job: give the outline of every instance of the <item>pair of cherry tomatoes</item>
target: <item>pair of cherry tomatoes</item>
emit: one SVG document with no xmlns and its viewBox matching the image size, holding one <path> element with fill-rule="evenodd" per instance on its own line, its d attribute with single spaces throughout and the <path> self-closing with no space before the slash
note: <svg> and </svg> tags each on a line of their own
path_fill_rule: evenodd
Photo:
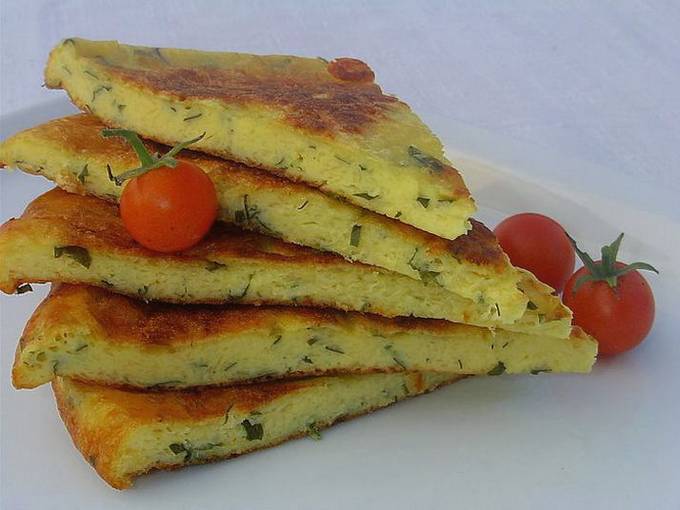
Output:
<svg viewBox="0 0 680 510">
<path fill-rule="evenodd" d="M 600 355 L 611 355 L 630 350 L 639 344 L 648 334 L 654 321 L 655 305 L 652 289 L 637 269 L 657 271 L 651 266 L 644 263 L 624 264 L 616 260 L 623 233 L 612 244 L 602 249 L 602 258 L 596 261 L 580 250 L 557 222 L 543 215 L 532 213 L 524 213 L 507 218 L 496 227 L 495 232 L 500 244 L 514 265 L 529 270 L 540 280 L 554 288 L 558 293 L 563 290 L 563 303 L 573 311 L 575 323 L 598 340 Z M 579 255 L 585 266 L 574 273 L 575 253 Z"/>
</svg>

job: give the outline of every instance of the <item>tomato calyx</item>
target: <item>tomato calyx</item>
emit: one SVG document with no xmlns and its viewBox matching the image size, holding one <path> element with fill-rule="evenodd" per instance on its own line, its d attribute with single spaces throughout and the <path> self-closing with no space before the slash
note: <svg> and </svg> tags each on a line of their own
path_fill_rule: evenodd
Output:
<svg viewBox="0 0 680 510">
<path fill-rule="evenodd" d="M 573 247 L 575 252 L 580 259 L 587 270 L 587 272 L 579 277 L 574 284 L 572 292 L 575 294 L 584 283 L 589 282 L 605 281 L 612 289 L 617 289 L 618 278 L 627 273 L 637 270 L 645 270 L 652 271 L 658 274 L 660 272 L 650 264 L 642 262 L 636 262 L 629 264 L 617 263 L 617 256 L 624 234 L 622 232 L 612 243 L 601 248 L 601 260 L 597 262 L 593 260 L 589 254 L 579 249 L 575 240 L 568 233 L 567 236 Z"/>
<path fill-rule="evenodd" d="M 128 142 L 139 158 L 141 165 L 116 176 L 114 176 L 109 165 L 107 165 L 108 178 L 120 187 L 125 181 L 142 175 L 156 168 L 165 167 L 174 168 L 178 165 L 178 160 L 174 156 L 187 147 L 199 141 L 205 136 L 205 132 L 195 138 L 178 144 L 173 147 L 164 155 L 150 153 L 138 135 L 134 131 L 123 129 L 105 129 L 101 131 L 101 136 L 105 138 L 114 137 L 122 137 Z"/>
</svg>

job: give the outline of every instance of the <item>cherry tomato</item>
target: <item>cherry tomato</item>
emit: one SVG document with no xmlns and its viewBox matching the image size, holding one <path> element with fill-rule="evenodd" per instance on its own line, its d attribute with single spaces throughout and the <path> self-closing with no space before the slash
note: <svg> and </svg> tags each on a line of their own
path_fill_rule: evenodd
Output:
<svg viewBox="0 0 680 510">
<path fill-rule="evenodd" d="M 602 248 L 602 259 L 596 262 L 586 253 L 578 249 L 575 242 L 571 241 L 577 254 L 584 264 L 568 281 L 564 290 L 563 301 L 574 313 L 574 322 L 595 338 L 599 344 L 599 354 L 604 355 L 617 354 L 634 348 L 647 336 L 653 324 L 655 313 L 655 303 L 651 287 L 637 269 L 658 272 L 653 266 L 643 262 L 637 262 L 626 265 L 616 260 L 623 233 L 612 244 Z"/>
<path fill-rule="evenodd" d="M 552 287 L 559 293 L 574 270 L 575 260 L 575 254 L 568 237 L 559 223 L 548 217 L 537 213 L 522 213 L 506 218 L 496 227 L 494 232 L 502 248 L 509 257 L 513 265 L 530 271 L 541 281 Z"/>
<path fill-rule="evenodd" d="M 636 271 L 627 273 L 619 277 L 616 287 L 612 288 L 606 281 L 586 281 L 574 292 L 574 284 L 582 275 L 589 274 L 589 270 L 583 266 L 567 282 L 563 297 L 564 304 L 572 310 L 574 315 L 574 322 L 595 338 L 599 344 L 599 354 L 604 355 L 617 354 L 634 348 L 647 336 L 653 324 L 655 313 L 655 302 L 650 286 L 642 275 Z M 625 264 L 617 263 L 616 268 L 623 268 Z"/>
<path fill-rule="evenodd" d="M 130 180 L 123 191 L 120 202 L 120 213 L 125 226 L 135 240 L 149 249 L 161 252 L 174 252 L 189 248 L 202 239 L 210 229 L 216 218 L 218 208 L 216 192 L 212 182 L 202 169 L 190 162 L 179 160 L 174 168 L 163 166 L 156 168 Z"/>
</svg>

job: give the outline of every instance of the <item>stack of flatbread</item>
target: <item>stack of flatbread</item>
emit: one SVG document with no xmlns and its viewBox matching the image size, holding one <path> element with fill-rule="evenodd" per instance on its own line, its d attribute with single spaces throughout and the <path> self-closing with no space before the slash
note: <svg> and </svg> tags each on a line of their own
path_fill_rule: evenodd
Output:
<svg viewBox="0 0 680 510">
<path fill-rule="evenodd" d="M 446 159 L 440 142 L 403 101 L 382 92 L 367 64 L 353 59 L 317 59 L 138 47 L 68 38 L 52 51 L 46 69 L 46 86 L 63 89 L 84 113 L 55 120 L 14 135 L 0 145 L 1 165 L 46 177 L 59 186 L 30 202 L 21 218 L 9 220 L 0 230 L 0 289 L 8 293 L 29 291 L 32 283 L 52 282 L 52 291 L 30 318 L 20 341 L 12 374 L 16 388 L 32 388 L 51 381 L 59 411 L 77 447 L 106 482 L 119 489 L 130 486 L 134 477 L 154 469 L 173 468 L 230 457 L 304 435 L 319 436 L 319 430 L 339 420 L 360 415 L 470 375 L 500 375 L 505 373 L 588 372 L 596 358 L 596 342 L 571 324 L 571 313 L 548 288 L 527 272 L 512 266 L 490 230 L 472 218 L 476 207 L 458 171 Z M 214 183 L 219 201 L 219 221 L 199 244 L 181 253 L 155 253 L 136 243 L 124 227 L 116 205 L 125 187 L 110 178 L 138 165 L 134 151 L 121 140 L 101 137 L 104 127 L 130 128 L 144 138 L 150 152 L 204 134 L 196 144 L 178 155 L 200 166 Z"/>
</svg>

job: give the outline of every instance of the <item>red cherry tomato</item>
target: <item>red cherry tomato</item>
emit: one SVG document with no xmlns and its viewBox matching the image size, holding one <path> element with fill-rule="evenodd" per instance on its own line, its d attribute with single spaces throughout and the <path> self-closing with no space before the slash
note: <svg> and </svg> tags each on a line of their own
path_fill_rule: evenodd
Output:
<svg viewBox="0 0 680 510">
<path fill-rule="evenodd" d="M 586 267 L 581 268 L 569 279 L 564 290 L 563 301 L 574 313 L 574 322 L 595 338 L 599 342 L 599 355 L 614 355 L 634 348 L 647 336 L 653 324 L 655 313 L 655 303 L 652 291 L 645 278 L 636 269 L 616 275 L 612 285 L 606 280 L 598 279 L 627 268 L 625 264 L 616 262 L 594 279 L 585 280 L 579 287 L 577 281 L 587 276 L 592 277 L 594 265 L 596 274 L 603 270 L 602 260 L 592 263 L 585 259 Z M 635 263 L 644 269 L 655 270 L 646 264 Z M 612 261 L 616 259 L 614 251 Z"/>
<path fill-rule="evenodd" d="M 120 213 L 125 226 L 135 240 L 147 248 L 161 252 L 173 252 L 186 249 L 194 245 L 203 238 L 210 229 L 216 218 L 218 208 L 216 192 L 213 183 L 200 167 L 186 161 L 179 160 L 174 168 L 163 166 L 152 170 L 129 181 L 122 194 L 120 202 Z"/>
<path fill-rule="evenodd" d="M 521 213 L 507 218 L 500 223 L 494 231 L 500 245 L 509 257 L 513 265 L 530 271 L 541 281 L 552 287 L 559 293 L 574 270 L 575 256 L 573 248 L 561 225 L 549 217 L 535 213 Z"/>
</svg>

